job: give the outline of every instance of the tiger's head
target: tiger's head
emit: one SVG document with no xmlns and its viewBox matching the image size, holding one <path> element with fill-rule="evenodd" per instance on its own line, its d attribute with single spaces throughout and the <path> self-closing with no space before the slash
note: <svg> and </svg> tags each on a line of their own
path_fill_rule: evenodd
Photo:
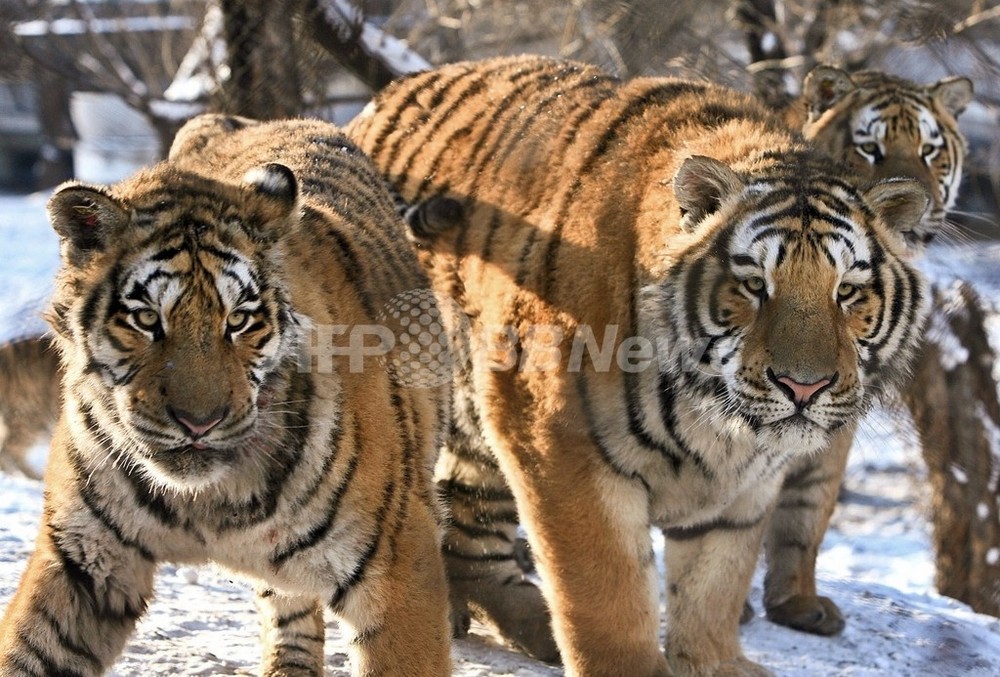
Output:
<svg viewBox="0 0 1000 677">
<path fill-rule="evenodd" d="M 749 175 L 740 174 L 720 161 L 699 155 L 686 160 L 673 179 L 673 192 L 683 215 L 680 226 L 694 238 L 692 247 L 679 256 L 680 265 L 653 289 L 652 306 L 660 316 L 659 325 L 676 346 L 697 346 L 698 361 L 675 360 L 672 373 L 705 397 L 705 412 L 721 412 L 741 429 L 748 425 L 762 443 L 777 449 L 817 450 L 836 429 L 857 419 L 880 393 L 903 376 L 916 344 L 926 306 L 924 282 L 904 259 L 901 234 L 916 225 L 930 199 L 917 181 L 905 179 L 886 180 L 861 191 L 821 169 L 815 156 L 804 153 L 791 163 Z M 713 426 L 721 435 L 725 427 L 718 420 Z"/>
<path fill-rule="evenodd" d="M 822 65 L 813 69 L 804 79 L 802 96 L 808 116 L 802 130 L 804 137 L 835 158 L 848 164 L 864 178 L 910 177 L 920 182 L 932 197 L 932 207 L 918 225 L 904 234 L 910 246 L 918 249 L 930 241 L 943 225 L 947 211 L 954 206 L 961 179 L 966 143 L 955 120 L 973 98 L 973 84 L 965 77 L 950 77 L 925 87 L 875 70 L 849 74 L 835 67 Z"/>
<path fill-rule="evenodd" d="M 272 271 L 281 269 L 275 242 L 297 219 L 297 185 L 291 170 L 274 163 L 249 172 L 241 184 L 226 184 L 163 163 L 111 188 L 73 182 L 59 187 L 48 204 L 49 218 L 61 241 L 61 268 L 49 318 L 61 341 L 68 397 L 77 405 L 69 410 L 70 429 L 92 433 L 120 463 L 140 468 L 163 486 L 193 490 L 220 479 L 248 453 L 266 425 L 257 415 L 269 398 L 270 380 L 293 350 L 298 332 L 286 289 Z"/>
</svg>

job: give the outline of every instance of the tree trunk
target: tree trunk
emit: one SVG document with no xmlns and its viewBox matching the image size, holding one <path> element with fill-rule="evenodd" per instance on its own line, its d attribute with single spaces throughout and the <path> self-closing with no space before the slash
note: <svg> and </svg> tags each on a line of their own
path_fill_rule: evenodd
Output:
<svg viewBox="0 0 1000 677">
<path fill-rule="evenodd" d="M 35 174 L 35 190 L 53 187 L 73 176 L 73 147 L 75 140 L 75 134 L 70 117 L 69 106 L 70 94 L 65 80 L 46 70 L 39 69 L 37 75 L 39 82 L 39 115 L 43 138 L 43 144 Z"/>
<path fill-rule="evenodd" d="M 1000 519 L 997 512 L 1000 495 L 1000 409 L 993 372 L 995 358 L 986 335 L 984 309 L 971 285 L 958 281 L 946 289 L 936 289 L 925 342 L 916 362 L 913 383 L 902 393 L 918 431 L 932 489 L 933 537 L 936 553 L 936 583 L 940 593 L 965 602 L 978 612 L 1000 616 Z"/>
<path fill-rule="evenodd" d="M 223 82 L 214 107 L 227 112 L 259 119 L 271 119 L 294 116 L 302 111 L 303 104 L 295 46 L 295 36 L 292 22 L 301 10 L 300 0 L 219 0 L 223 16 L 223 33 L 226 43 L 229 75 Z"/>
<path fill-rule="evenodd" d="M 738 0 L 733 6 L 734 16 L 738 25 L 743 26 L 745 41 L 750 57 L 750 67 L 753 77 L 755 94 L 773 109 L 786 109 L 792 98 L 784 81 L 785 67 L 779 64 L 789 55 L 778 27 L 775 8 L 773 0 Z"/>
</svg>

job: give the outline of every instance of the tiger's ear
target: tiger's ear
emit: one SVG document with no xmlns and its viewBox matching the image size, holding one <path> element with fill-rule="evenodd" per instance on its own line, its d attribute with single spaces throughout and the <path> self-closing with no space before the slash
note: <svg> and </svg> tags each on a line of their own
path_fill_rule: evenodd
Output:
<svg viewBox="0 0 1000 677">
<path fill-rule="evenodd" d="M 968 78 L 955 76 L 942 79 L 930 87 L 931 94 L 955 117 L 962 113 L 973 98 L 974 92 L 973 84 Z"/>
<path fill-rule="evenodd" d="M 81 265 L 95 253 L 103 251 L 114 237 L 125 229 L 130 220 L 130 210 L 121 202 L 112 196 L 106 187 L 89 185 L 77 182 L 69 182 L 59 187 L 47 203 L 48 219 L 61 239 L 63 255 L 74 265 Z"/>
<path fill-rule="evenodd" d="M 250 170 L 243 177 L 244 182 L 257 199 L 256 212 L 259 220 L 260 236 L 267 240 L 275 240 L 282 230 L 287 229 L 289 219 L 298 207 L 298 188 L 297 181 L 291 169 L 284 165 L 276 163 L 270 163 Z"/>
<path fill-rule="evenodd" d="M 744 184 L 738 175 L 726 165 L 719 161 L 709 157 L 696 155 L 686 159 L 673 178 L 673 189 L 681 214 L 680 226 L 689 233 L 705 218 L 716 211 L 727 197 L 742 191 Z"/>
<path fill-rule="evenodd" d="M 847 72 L 838 68 L 827 65 L 818 65 L 807 74 L 803 81 L 802 96 L 807 108 L 810 123 L 815 120 L 856 87 Z"/>
<path fill-rule="evenodd" d="M 901 235 L 915 231 L 931 204 L 931 197 L 921 183 L 913 179 L 893 178 L 874 183 L 864 191 L 865 198 L 871 208 L 891 230 Z"/>
</svg>

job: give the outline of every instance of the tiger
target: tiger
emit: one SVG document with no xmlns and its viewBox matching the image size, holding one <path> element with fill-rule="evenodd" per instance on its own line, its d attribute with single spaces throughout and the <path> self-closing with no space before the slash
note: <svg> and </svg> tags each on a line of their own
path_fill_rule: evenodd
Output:
<svg viewBox="0 0 1000 677">
<path fill-rule="evenodd" d="M 27 456 L 33 445 L 43 442 L 50 435 L 58 417 L 60 400 L 58 357 L 48 336 L 27 336 L 9 341 L 0 346 L 0 470 L 10 473 L 18 472 L 32 479 L 41 479 L 41 473 L 28 462 Z"/>
<path fill-rule="evenodd" d="M 818 149 L 849 166 L 859 182 L 903 176 L 918 180 L 931 197 L 931 205 L 912 230 L 903 232 L 909 254 L 915 258 L 934 237 L 946 228 L 945 215 L 955 205 L 967 146 L 955 120 L 974 96 L 972 82 L 965 77 L 949 77 L 925 86 L 879 71 L 849 73 L 830 65 L 818 65 L 807 74 L 802 83 L 802 94 L 787 117 L 788 123 Z M 815 577 L 816 558 L 836 503 L 854 433 L 853 427 L 837 433 L 825 453 L 799 461 L 788 476 L 766 538 L 767 573 L 764 582 L 764 603 L 767 617 L 773 622 L 814 634 L 833 636 L 845 628 L 845 617 L 833 600 L 817 595 Z M 753 607 L 746 607 L 744 621 L 752 617 Z"/>
<path fill-rule="evenodd" d="M 438 462 L 438 479 L 454 511 L 444 546 L 453 602 L 486 615 L 510 642 L 544 650 L 545 639 L 526 637 L 518 623 L 541 616 L 531 630 L 551 633 L 567 675 L 770 674 L 742 654 L 738 624 L 768 518 L 792 463 L 821 451 L 837 431 L 852 426 L 880 392 L 903 379 L 926 313 L 926 284 L 904 254 L 904 233 L 916 226 L 930 199 L 917 181 L 898 178 L 855 187 L 850 171 L 802 142 L 752 96 L 704 82 L 665 78 L 618 79 L 591 64 L 527 55 L 451 64 L 405 77 L 383 89 L 344 130 L 368 154 L 401 200 L 417 209 L 409 233 L 440 302 L 465 318 L 451 323 L 456 364 L 451 435 Z M 512 557 L 516 519 L 523 524 L 541 580 L 541 594 L 533 598 Z M 660 644 L 659 579 L 649 528 L 664 532 L 666 639 Z M 513 589 L 520 597 L 505 606 L 502 597 Z"/>
<path fill-rule="evenodd" d="M 158 562 L 214 563 L 252 581 L 261 620 L 262 675 L 323 675 L 324 609 L 330 609 L 345 629 L 353 675 L 441 676 L 451 670 L 448 598 L 439 534 L 444 517 L 430 475 L 450 417 L 450 381 L 413 386 L 388 369 L 397 353 L 384 333 L 401 330 L 382 309 L 401 293 L 429 289 L 383 181 L 361 151 L 329 123 L 306 120 L 267 122 L 215 115 L 195 118 L 179 131 L 167 159 L 112 187 L 72 182 L 57 188 L 46 209 L 60 240 L 61 264 L 48 316 L 62 358 L 64 403 L 47 472 L 43 520 L 33 554 L 0 623 L 0 675 L 101 675 L 113 664 L 150 601 Z"/>
<path fill-rule="evenodd" d="M 954 208 L 962 178 L 967 143 L 956 121 L 974 97 L 974 86 L 967 77 L 950 76 L 925 86 L 876 69 L 849 73 L 830 65 L 819 65 L 812 69 L 803 80 L 801 96 L 797 107 L 801 130 L 806 139 L 832 156 L 846 163 L 865 178 L 911 177 L 921 182 L 932 198 L 931 207 L 916 229 L 904 234 L 910 247 L 918 253 L 942 231 L 948 211 Z"/>
</svg>

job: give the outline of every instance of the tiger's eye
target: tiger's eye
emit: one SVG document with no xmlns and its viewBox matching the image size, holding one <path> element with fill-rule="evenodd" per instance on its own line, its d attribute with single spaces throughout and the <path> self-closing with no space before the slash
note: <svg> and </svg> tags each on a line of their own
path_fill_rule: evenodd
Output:
<svg viewBox="0 0 1000 677">
<path fill-rule="evenodd" d="M 132 314 L 133 319 L 137 326 L 146 330 L 153 330 L 159 323 L 159 316 L 157 312 L 151 309 L 145 308 L 134 311 Z"/>
<path fill-rule="evenodd" d="M 921 154 L 924 158 L 933 154 L 937 148 L 931 144 L 923 144 L 921 148 Z"/>
<path fill-rule="evenodd" d="M 766 289 L 766 283 L 764 279 L 758 276 L 751 276 L 743 281 L 743 285 L 751 294 L 759 295 Z"/>
<path fill-rule="evenodd" d="M 249 319 L 249 313 L 241 310 L 237 310 L 230 313 L 227 318 L 227 329 L 232 332 L 238 331 L 246 325 Z"/>
<path fill-rule="evenodd" d="M 864 154 L 868 155 L 873 156 L 879 153 L 880 149 L 878 144 L 874 142 L 865 142 L 867 143 L 860 144 L 859 148 Z"/>
<path fill-rule="evenodd" d="M 838 300 L 843 301 L 851 297 L 858 290 L 858 286 L 848 283 L 841 283 L 838 287 L 837 292 Z"/>
</svg>

